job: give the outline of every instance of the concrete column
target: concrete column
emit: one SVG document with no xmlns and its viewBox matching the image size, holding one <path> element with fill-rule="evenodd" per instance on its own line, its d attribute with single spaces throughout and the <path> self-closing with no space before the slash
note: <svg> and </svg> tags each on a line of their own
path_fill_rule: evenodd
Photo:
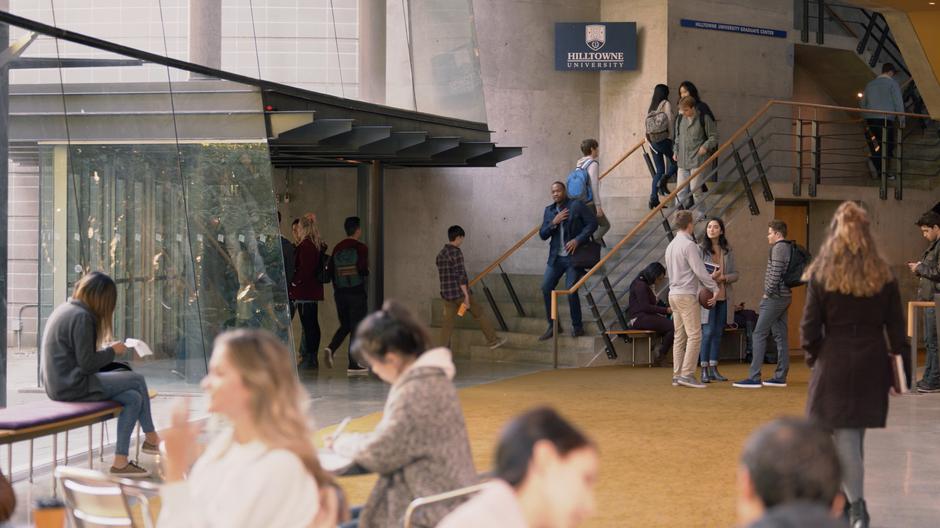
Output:
<svg viewBox="0 0 940 528">
<path fill-rule="evenodd" d="M 9 161 L 8 157 L 9 121 L 9 66 L 2 66 L 0 70 L 0 407 L 6 407 L 7 399 L 7 314 L 8 234 L 8 173 Z M 9 45 L 9 28 L 8 24 L 1 24 L 0 29 L 0 50 L 6 49 Z M 0 0 L 0 10 L 9 11 L 9 0 Z"/>
<path fill-rule="evenodd" d="M 360 164 L 358 168 L 357 195 L 357 213 L 363 222 L 364 241 L 369 250 L 368 304 L 370 312 L 380 308 L 384 300 L 384 169 L 379 161 L 374 161 L 370 164 Z"/>
<path fill-rule="evenodd" d="M 382 104 L 386 103 L 386 18 L 387 0 L 359 0 L 358 22 L 359 46 L 358 50 L 359 72 L 359 100 Z"/>
<path fill-rule="evenodd" d="M 221 37 L 222 15 L 221 0 L 190 0 L 189 60 L 190 62 L 217 69 L 221 69 Z M 206 78 L 202 75 L 193 73 L 190 78 Z"/>
</svg>

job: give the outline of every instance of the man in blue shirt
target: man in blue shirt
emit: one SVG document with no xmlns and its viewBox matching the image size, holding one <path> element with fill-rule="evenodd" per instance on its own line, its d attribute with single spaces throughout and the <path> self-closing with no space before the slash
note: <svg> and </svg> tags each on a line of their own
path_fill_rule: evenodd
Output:
<svg viewBox="0 0 940 528">
<path fill-rule="evenodd" d="M 549 325 L 547 331 L 538 339 L 542 341 L 554 337 L 551 317 L 551 295 L 562 275 L 566 275 L 566 289 L 570 289 L 585 273 L 584 269 L 571 266 L 570 257 L 576 250 L 578 246 L 587 242 L 598 226 L 595 216 L 582 202 L 570 199 L 567 195 L 565 184 L 557 181 L 552 184 L 551 191 L 553 203 L 545 208 L 541 227 L 539 233 L 542 240 L 550 240 L 549 253 L 542 286 L 547 318 Z M 573 328 L 571 334 L 573 338 L 584 335 L 581 314 L 581 308 L 578 294 L 574 293 L 568 296 Z"/>
<path fill-rule="evenodd" d="M 886 153 L 885 161 L 893 157 L 895 141 L 895 131 L 897 124 L 904 128 L 904 115 L 898 116 L 873 113 L 864 114 L 867 124 L 866 137 L 871 153 L 870 159 L 874 169 L 873 174 L 880 177 L 882 170 L 882 152 Z M 894 78 L 897 72 L 893 64 L 885 63 L 882 68 L 882 74 L 867 84 L 860 105 L 863 109 L 896 112 L 904 112 L 903 98 L 900 87 Z"/>
</svg>

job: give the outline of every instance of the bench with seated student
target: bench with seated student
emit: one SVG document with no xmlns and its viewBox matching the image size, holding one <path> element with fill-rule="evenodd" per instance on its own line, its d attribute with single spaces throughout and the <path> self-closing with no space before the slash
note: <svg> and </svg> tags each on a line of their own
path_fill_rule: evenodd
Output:
<svg viewBox="0 0 940 528">
<path fill-rule="evenodd" d="M 644 330 L 654 332 L 662 338 L 656 350 L 652 363 L 657 366 L 661 364 L 664 357 L 671 350 L 674 336 L 674 327 L 672 321 L 667 317 L 671 312 L 671 308 L 662 305 L 658 300 L 653 287 L 662 284 L 666 273 L 665 267 L 660 262 L 652 262 L 641 271 L 631 284 L 628 303 L 627 316 L 631 330 Z"/>
<path fill-rule="evenodd" d="M 85 402 L 113 400 L 122 405 L 118 420 L 114 463 L 110 470 L 111 474 L 128 477 L 143 477 L 151 475 L 148 470 L 128 460 L 130 439 L 138 422 L 147 437 L 140 450 L 149 454 L 158 454 L 159 439 L 151 417 L 149 391 L 143 375 L 125 370 L 102 371 L 128 350 L 122 342 L 107 342 L 111 338 L 112 320 L 117 298 L 117 291 L 114 281 L 106 274 L 92 271 L 77 281 L 72 298 L 56 307 L 48 319 L 42 338 L 43 377 L 46 394 L 54 401 Z"/>
</svg>

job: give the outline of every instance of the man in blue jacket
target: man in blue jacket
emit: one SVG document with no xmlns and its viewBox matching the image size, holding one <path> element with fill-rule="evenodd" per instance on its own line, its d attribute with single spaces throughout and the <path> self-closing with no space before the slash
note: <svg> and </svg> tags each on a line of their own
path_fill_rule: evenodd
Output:
<svg viewBox="0 0 940 528">
<path fill-rule="evenodd" d="M 886 155 L 885 160 L 893 158 L 895 145 L 896 126 L 904 127 L 904 116 L 891 115 L 874 113 L 865 113 L 867 128 L 866 134 L 871 154 L 870 159 L 874 169 L 872 174 L 880 177 L 882 169 L 882 153 Z M 863 109 L 896 112 L 905 112 L 903 98 L 899 84 L 894 78 L 897 72 L 893 64 L 885 63 L 882 68 L 882 74 L 871 81 L 866 85 L 860 105 Z"/>
<path fill-rule="evenodd" d="M 580 201 L 570 199 L 567 195 L 565 184 L 557 181 L 550 186 L 553 203 L 545 208 L 542 224 L 539 233 L 542 240 L 550 240 L 548 259 L 542 285 L 542 289 L 546 310 L 546 315 L 549 325 L 547 330 L 538 340 L 543 341 L 554 337 L 551 317 L 551 294 L 562 275 L 566 275 L 566 289 L 570 289 L 584 274 L 586 270 L 570 266 L 570 257 L 580 245 L 586 243 L 597 228 L 597 221 L 593 213 Z M 572 325 L 571 337 L 584 336 L 581 314 L 581 308 L 578 293 L 568 296 Z"/>
</svg>

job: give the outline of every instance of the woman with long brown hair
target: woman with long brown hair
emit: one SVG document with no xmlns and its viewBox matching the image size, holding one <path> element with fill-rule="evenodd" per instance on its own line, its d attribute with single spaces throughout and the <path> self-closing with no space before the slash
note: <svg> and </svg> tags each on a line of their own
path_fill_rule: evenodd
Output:
<svg viewBox="0 0 940 528">
<path fill-rule="evenodd" d="M 852 528 L 868 528 L 869 518 L 863 494 L 864 472 L 864 439 L 866 428 L 885 428 L 888 406 L 888 395 L 892 385 L 892 355 L 902 354 L 906 349 L 904 322 L 898 286 L 871 233 L 869 217 L 864 209 L 853 202 L 844 202 L 837 210 L 830 224 L 829 233 L 817 256 L 804 272 L 804 280 L 808 281 L 807 296 L 801 327 L 802 343 L 807 363 L 812 369 L 807 407 L 809 416 L 831 430 L 843 465 L 843 488 L 850 505 L 850 520 Z"/>
<path fill-rule="evenodd" d="M 188 422 L 188 409 L 183 405 L 174 411 L 172 428 L 165 432 L 166 462 L 165 484 L 161 492 L 162 504 L 159 527 L 242 527 L 271 526 L 285 527 L 335 526 L 338 513 L 332 479 L 320 466 L 313 443 L 312 432 L 306 416 L 307 396 L 296 377 L 288 350 L 274 335 L 262 330 L 232 330 L 216 337 L 208 374 L 201 382 L 209 400 L 209 411 L 222 416 L 231 426 L 213 439 L 194 465 L 199 427 Z"/>
<path fill-rule="evenodd" d="M 118 417 L 115 456 L 110 472 L 118 476 L 149 477 L 149 471 L 128 460 L 130 439 L 138 421 L 147 437 L 140 449 L 147 454 L 157 454 L 160 440 L 152 421 L 148 387 L 142 375 L 126 370 L 100 372 L 128 349 L 121 341 L 113 341 L 112 320 L 117 298 L 116 284 L 107 274 L 95 271 L 87 274 L 77 282 L 71 298 L 54 309 L 45 326 L 42 341 L 43 376 L 46 393 L 54 401 L 94 401 L 113 400 L 123 404 L 123 409 Z"/>
<path fill-rule="evenodd" d="M 321 331 L 318 319 L 318 303 L 324 299 L 324 288 L 317 276 L 327 246 L 321 237 L 315 216 L 309 212 L 300 219 L 299 230 L 301 239 L 295 250 L 295 256 L 293 280 L 289 287 L 289 295 L 299 314 L 303 330 L 304 345 L 300 352 L 305 355 L 299 368 L 307 370 L 318 368 L 318 353 L 321 336 Z"/>
</svg>

